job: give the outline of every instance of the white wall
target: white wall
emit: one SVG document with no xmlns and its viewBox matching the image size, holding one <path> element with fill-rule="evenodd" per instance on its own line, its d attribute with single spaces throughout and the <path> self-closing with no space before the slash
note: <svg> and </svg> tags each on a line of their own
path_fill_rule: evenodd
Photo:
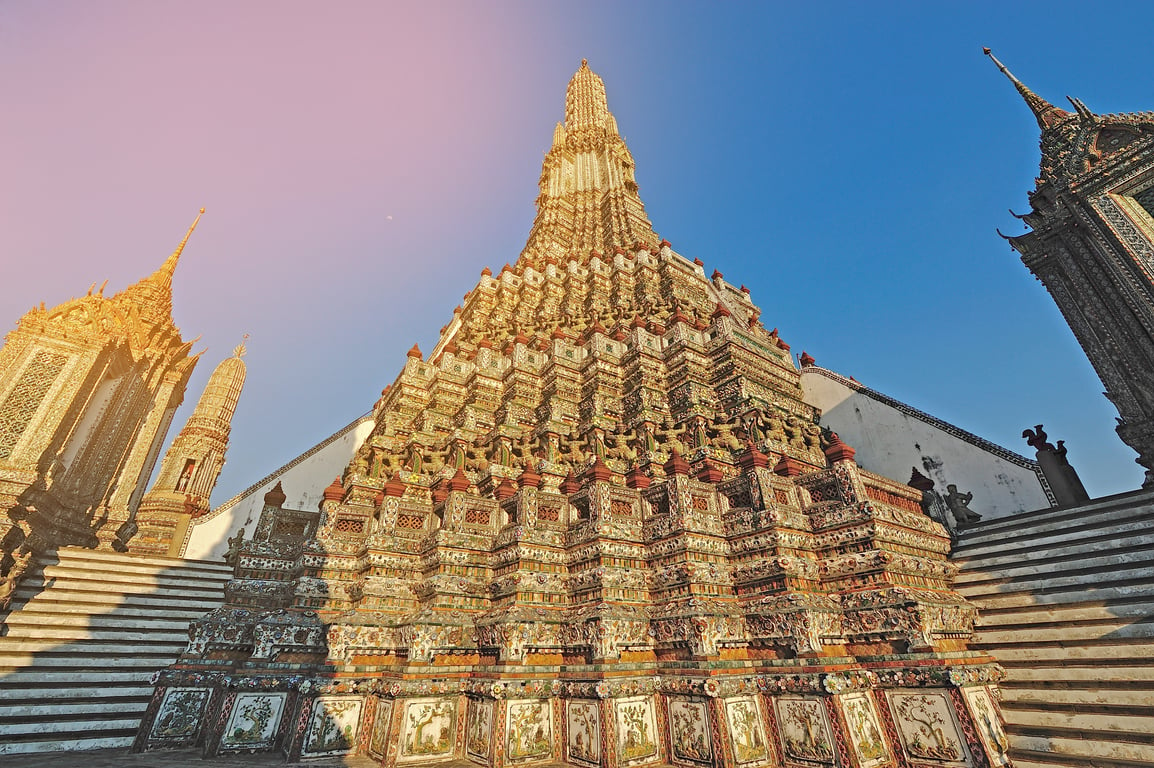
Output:
<svg viewBox="0 0 1154 768">
<path fill-rule="evenodd" d="M 263 506 L 263 497 L 279 480 L 287 498 L 284 506 L 291 509 L 312 510 L 318 508 L 324 489 L 337 477 L 341 475 L 359 447 L 373 430 L 374 422 L 370 416 L 364 416 L 276 470 L 237 496 L 223 503 L 192 526 L 182 557 L 196 559 L 220 560 L 228 548 L 227 540 L 241 527 L 246 528 L 246 535 L 251 537 Z"/>
<path fill-rule="evenodd" d="M 969 507 L 986 520 L 1049 507 L 1051 503 L 1035 471 L 1035 462 L 846 379 L 833 372 L 810 366 L 802 369 L 801 380 L 804 400 L 822 411 L 821 421 L 857 451 L 855 459 L 864 469 L 904 483 L 909 481 L 913 466 L 935 482 L 935 491 L 945 495 L 947 484 L 955 484 L 959 491 L 974 494 Z"/>
</svg>

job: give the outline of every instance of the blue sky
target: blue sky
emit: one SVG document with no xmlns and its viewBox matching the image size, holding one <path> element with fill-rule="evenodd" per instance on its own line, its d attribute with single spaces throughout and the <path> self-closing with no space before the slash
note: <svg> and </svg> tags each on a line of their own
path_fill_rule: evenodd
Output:
<svg viewBox="0 0 1154 768">
<path fill-rule="evenodd" d="M 1114 413 L 1096 377 L 1046 292 L 994 230 L 1023 231 L 1006 209 L 1025 210 L 1038 163 L 1038 127 L 1010 85 L 980 52 L 987 45 L 1034 90 L 1057 104 L 1073 94 L 1097 112 L 1154 110 L 1148 43 L 1154 4 L 1125 3 L 1087 13 L 1085 4 L 1047 3 L 495 3 L 135 3 L 4 3 L 0 13 L 0 100 L 9 116 L 0 127 L 0 251 L 9 279 L 0 280 L 0 323 L 8 327 L 33 303 L 57 303 L 108 277 L 115 290 L 151 271 L 171 251 L 200 205 L 208 209 L 177 274 L 174 315 L 183 332 L 208 348 L 176 425 L 182 423 L 213 365 L 249 332 L 249 380 L 234 423 L 233 444 L 214 502 L 221 501 L 369 409 L 414 342 L 427 351 L 482 268 L 514 261 L 528 234 L 542 155 L 563 112 L 564 86 L 583 57 L 605 79 L 610 107 L 636 159 L 640 191 L 656 230 L 681 253 L 750 287 L 766 324 L 820 364 L 1022 453 L 1021 429 L 1044 422 L 1052 439 L 1062 439 L 1093 496 L 1135 488 L 1142 479 L 1132 453 L 1113 435 Z"/>
</svg>

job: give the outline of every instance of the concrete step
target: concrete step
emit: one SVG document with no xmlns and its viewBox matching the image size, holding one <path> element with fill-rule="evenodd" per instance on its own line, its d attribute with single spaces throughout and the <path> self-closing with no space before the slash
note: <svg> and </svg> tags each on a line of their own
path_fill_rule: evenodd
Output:
<svg viewBox="0 0 1154 768">
<path fill-rule="evenodd" d="M 1021 730 L 1017 725 L 1007 725 L 1007 732 L 1010 736 L 1013 749 L 1031 752 L 1048 753 L 1070 759 L 1065 765 L 1111 765 L 1110 761 L 1127 761 L 1132 765 L 1154 765 L 1154 745 L 1119 734 L 1113 734 L 1113 739 L 1097 731 L 1075 728 L 1062 731 L 1040 732 L 1034 729 Z"/>
<path fill-rule="evenodd" d="M 991 536 L 988 541 L 980 541 L 963 538 L 961 545 L 953 550 L 952 559 L 965 567 L 968 562 L 994 556 L 1003 556 L 1019 553 L 1023 558 L 1033 553 L 1044 553 L 1053 547 L 1069 545 L 1080 542 L 1099 542 L 1113 538 L 1123 538 L 1130 535 L 1140 535 L 1149 531 L 1154 514 L 1148 512 L 1139 516 L 1119 514 L 1119 519 L 1111 522 L 1108 526 L 1081 525 L 1069 528 L 1051 529 L 1040 529 L 1027 534 L 1019 535 L 1000 534 Z"/>
<path fill-rule="evenodd" d="M 958 576 L 996 571 L 1008 567 L 1015 567 L 1027 563 L 1050 562 L 1055 563 L 1081 559 L 1098 554 L 1115 552 L 1119 550 L 1120 545 L 1128 550 L 1140 550 L 1144 547 L 1148 552 L 1154 545 L 1154 532 L 1128 536 L 1123 543 L 1112 537 L 1092 540 L 1080 539 L 1065 544 L 1053 546 L 1042 552 L 1036 553 L 1027 561 L 1023 561 L 1021 552 L 1014 552 L 1009 554 L 967 557 L 963 555 L 950 556 L 952 560 L 963 566 Z"/>
<path fill-rule="evenodd" d="M 208 612 L 220 604 L 209 601 L 197 601 L 203 605 L 174 604 L 168 605 L 129 605 L 101 606 L 96 603 L 92 603 L 52 600 L 36 600 L 19 608 L 16 614 L 32 614 L 70 617 L 113 616 L 126 620 L 155 618 L 159 614 L 171 619 L 183 621 L 185 625 Z"/>
<path fill-rule="evenodd" d="M 1066 708 L 1051 704 L 1045 709 L 1039 709 L 1032 705 L 1023 706 L 1003 702 L 1003 713 L 1020 728 L 1069 729 L 1091 730 L 1103 734 L 1119 733 L 1130 734 L 1145 734 L 1154 737 L 1154 708 L 1142 707 L 1130 710 L 1124 707 L 1111 707 L 1107 706 Z M 1009 713 L 1012 709 L 1012 718 Z"/>
<path fill-rule="evenodd" d="M 24 683 L 6 688 L 0 680 L 0 703 L 17 702 L 26 703 L 33 699 L 39 702 L 60 701 L 75 699 L 91 699 L 93 691 L 92 687 L 72 686 L 65 688 Z M 134 681 L 113 683 L 105 681 L 99 684 L 100 693 L 113 698 L 151 696 L 153 688 L 146 680 L 144 685 Z"/>
<path fill-rule="evenodd" d="M 1074 644 L 1124 643 L 1128 641 L 1139 641 L 1154 642 L 1154 622 L 1148 620 L 1135 622 L 1121 619 L 1092 622 L 1035 624 L 1023 629 L 1015 626 L 983 627 L 977 632 L 977 640 L 984 645 L 1009 644 L 1028 647 L 1043 647 L 1055 644 L 1070 646 Z"/>
<path fill-rule="evenodd" d="M 1015 709 L 1043 707 L 1056 704 L 1068 707 L 1083 707 L 1088 708 L 1100 705 L 1107 705 L 1123 707 L 1149 707 L 1154 700 L 1154 692 L 1148 689 L 1136 689 L 1132 690 L 1095 688 L 1077 689 L 1061 687 L 1045 687 L 1021 688 L 1003 685 L 1001 689 L 1003 706 L 1011 706 Z"/>
<path fill-rule="evenodd" d="M 1017 588 L 1013 592 L 996 593 L 968 594 L 968 590 L 960 590 L 962 594 L 977 605 L 980 610 L 1032 607 L 1049 607 L 1078 606 L 1091 597 L 1094 603 L 1127 602 L 1145 601 L 1151 598 L 1151 582 L 1147 579 L 1137 578 L 1125 581 L 1116 581 L 1090 588 L 1083 584 L 1073 583 L 1061 587 L 1051 586 L 1039 591 Z"/>
<path fill-rule="evenodd" d="M 43 581 L 68 581 L 73 588 L 77 582 L 86 582 L 94 586 L 102 586 L 111 594 L 117 594 L 123 588 L 139 585 L 150 587 L 159 587 L 178 590 L 185 589 L 190 594 L 223 588 L 228 579 L 204 576 L 191 576 L 186 577 L 178 572 L 166 570 L 160 571 L 109 572 L 86 568 L 73 568 L 52 565 L 45 567 L 41 574 Z M 29 586 L 35 588 L 40 581 L 34 577 L 24 582 Z"/>
<path fill-rule="evenodd" d="M 1035 530 L 1039 528 L 1060 528 L 1090 520 L 1099 520 L 1115 513 L 1140 513 L 1144 510 L 1154 510 L 1154 491 L 1140 490 L 1099 498 L 1074 507 L 1049 508 L 983 521 L 968 527 L 961 533 L 963 540 L 1018 533 L 1024 530 Z"/>
<path fill-rule="evenodd" d="M 1154 620 L 1154 601 L 1139 596 L 1130 601 L 1094 602 L 1081 602 L 1065 605 L 1052 605 L 1048 606 L 1030 605 L 997 609 L 983 604 L 980 599 L 974 601 L 982 609 L 975 626 L 982 630 L 1013 626 L 1027 632 L 1032 626 L 1043 626 L 1047 624 L 1066 624 L 1105 621 L 1131 621 Z"/>
<path fill-rule="evenodd" d="M 55 653 L 51 652 L 21 653 L 12 651 L 6 648 L 0 648 L 0 669 L 13 669 L 28 668 L 34 666 L 45 669 L 56 669 L 64 672 L 72 668 L 89 669 L 95 666 L 105 669 L 119 669 L 142 668 L 155 669 L 173 663 L 186 646 L 172 646 L 147 652 L 136 650 L 128 655 L 107 652 L 103 654 L 79 653 L 73 650 L 68 650 Z"/>
<path fill-rule="evenodd" d="M 131 628 L 141 630 L 151 629 L 186 632 L 191 618 L 182 616 L 171 618 L 156 611 L 141 613 L 137 611 L 122 613 L 118 611 L 89 614 L 39 610 L 30 607 L 13 613 L 7 617 L 8 636 L 12 636 L 21 627 L 61 627 L 84 626 L 95 629 L 120 629 Z"/>
<path fill-rule="evenodd" d="M 24 740 L 6 737 L 0 741 L 0 755 L 34 754 L 71 751 L 86 751 L 110 749 L 126 749 L 132 746 L 135 736 L 137 726 L 131 729 L 118 729 L 109 734 L 59 740 L 32 738 Z"/>
<path fill-rule="evenodd" d="M 984 643 L 971 644 L 972 649 L 985 651 L 996 658 L 1004 667 L 1030 662 L 1044 662 L 1059 663 L 1065 661 L 1073 663 L 1086 664 L 1094 663 L 1108 665 L 1120 663 L 1154 663 L 1154 645 L 1141 645 L 1113 644 L 1087 647 L 1069 646 L 1040 647 L 1028 646 L 1017 647 Z"/>
<path fill-rule="evenodd" d="M 18 689 L 28 686 L 58 686 L 63 675 L 74 687 L 101 686 L 108 684 L 125 683 L 137 684 L 149 682 L 155 669 L 107 670 L 71 670 L 65 671 L 54 669 L 32 668 L 19 668 L 17 669 L 0 669 L 0 688 L 11 688 Z"/>
<path fill-rule="evenodd" d="M 955 588 L 990 588 L 994 585 L 1050 575 L 1059 572 L 1065 575 L 1086 574 L 1092 576 L 1096 574 L 1107 574 L 1117 569 L 1130 568 L 1154 562 L 1154 536 L 1150 536 L 1151 543 L 1132 544 L 1128 538 L 1126 546 L 1120 546 L 1118 541 L 1109 541 L 1112 545 L 1108 550 L 1094 553 L 1082 553 L 1075 557 L 1061 558 L 1051 557 L 1052 550 L 1047 552 L 1047 556 L 1032 557 L 1012 565 L 1008 564 L 995 566 L 983 565 L 980 570 L 965 569 L 959 573 L 954 583 Z"/>
<path fill-rule="evenodd" d="M 89 658 L 125 655 L 125 647 L 122 642 L 111 640 L 81 640 L 70 642 L 63 642 L 49 638 L 7 638 L 0 642 L 0 655 L 26 656 L 32 654 L 68 654 Z M 139 640 L 133 644 L 133 654 L 153 655 L 170 653 L 173 648 L 177 648 L 179 654 L 188 645 L 187 637 L 185 641 L 177 642 L 170 640 Z"/>
<path fill-rule="evenodd" d="M 101 715 L 111 714 L 132 715 L 139 719 L 148 705 L 150 695 L 134 697 L 91 697 L 46 701 L 0 702 L 0 722 L 13 722 L 24 719 L 35 722 L 79 717 L 92 718 L 94 709 L 98 708 Z"/>
<path fill-rule="evenodd" d="M 219 560 L 215 561 L 177 558 L 173 557 L 132 555 L 112 552 L 105 550 L 96 550 L 73 547 L 57 549 L 56 556 L 59 561 L 81 561 L 117 564 L 127 567 L 142 566 L 176 569 L 190 573 L 201 571 L 208 573 L 232 573 L 232 567 Z"/>
<path fill-rule="evenodd" d="M 56 715 L 51 718 L 28 721 L 0 721 L 0 742 L 12 736 L 27 735 L 35 735 L 40 738 L 52 733 L 69 734 L 104 731 L 110 729 L 134 729 L 139 726 L 143 707 L 140 713 L 108 716 L 99 715 L 95 717 L 91 709 L 73 716 Z"/>
<path fill-rule="evenodd" d="M 31 589 L 18 588 L 13 600 L 19 610 L 30 607 L 55 606 L 62 610 L 83 611 L 99 610 L 103 606 L 114 605 L 118 607 L 138 607 L 147 609 L 162 608 L 166 611 L 207 611 L 219 606 L 221 601 L 220 595 L 214 593 L 211 597 L 199 590 L 187 596 L 178 594 L 158 595 L 148 591 L 126 592 L 111 597 L 106 588 L 98 589 L 79 585 L 56 585 L 47 591 L 36 592 Z"/>
<path fill-rule="evenodd" d="M 1044 661 L 1034 662 L 1004 663 L 1009 681 L 1022 681 L 1034 683 L 1045 683 L 1058 680 L 1087 685 L 1097 682 L 1108 683 L 1137 683 L 1147 686 L 1154 685 L 1154 664 L 1145 664 L 1104 667 L 1092 664 L 1052 662 Z"/>
<path fill-rule="evenodd" d="M 66 643 L 83 640 L 116 640 L 126 643 L 142 641 L 160 641 L 172 643 L 187 643 L 188 638 L 187 631 L 168 631 L 157 629 L 139 629 L 129 626 L 118 628 L 89 628 L 80 626 L 20 625 L 13 628 L 8 637 L 26 639 L 48 639 Z"/>
<path fill-rule="evenodd" d="M 1026 750 L 1021 750 L 1011 747 L 1010 754 L 1015 768 L 1054 768 L 1058 766 L 1065 768 L 1152 768 L 1154 764 L 1143 761 L 1118 760 L 1103 758 L 1089 758 L 1052 752 L 1037 752 Z"/>
</svg>

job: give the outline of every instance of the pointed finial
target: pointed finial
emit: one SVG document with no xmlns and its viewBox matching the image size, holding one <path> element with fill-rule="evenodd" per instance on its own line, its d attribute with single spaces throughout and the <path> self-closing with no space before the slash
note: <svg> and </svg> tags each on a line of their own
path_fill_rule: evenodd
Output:
<svg viewBox="0 0 1154 768">
<path fill-rule="evenodd" d="M 984 47 L 983 52 L 995 65 L 1014 85 L 1035 116 L 1040 128 L 1045 129 L 1051 127 L 1070 115 L 1070 113 L 1056 107 L 1032 91 L 1013 75 L 993 54 L 990 48 Z"/>
<path fill-rule="evenodd" d="M 205 213 L 205 207 L 200 208 L 198 213 L 173 255 L 178 258 L 179 257 L 200 220 L 201 216 Z"/>
<path fill-rule="evenodd" d="M 1074 107 L 1078 115 L 1084 118 L 1092 118 L 1093 114 L 1080 99 L 1068 96 L 1066 98 Z"/>
<path fill-rule="evenodd" d="M 245 343 L 249 337 L 249 334 L 245 333 L 242 337 L 242 341 L 233 351 L 233 356 L 237 358 L 241 358 L 245 355 L 247 350 Z"/>
<path fill-rule="evenodd" d="M 587 60 L 583 59 L 581 66 L 571 79 L 566 92 L 566 104 L 564 128 L 568 131 L 585 127 L 606 127 L 611 118 L 607 104 L 604 82 L 588 67 Z"/>
<path fill-rule="evenodd" d="M 202 216 L 205 212 L 205 208 L 202 207 L 183 238 L 171 256 L 165 262 L 157 273 L 164 279 L 170 281 L 176 267 L 176 265 L 191 235 L 195 230 Z"/>
</svg>

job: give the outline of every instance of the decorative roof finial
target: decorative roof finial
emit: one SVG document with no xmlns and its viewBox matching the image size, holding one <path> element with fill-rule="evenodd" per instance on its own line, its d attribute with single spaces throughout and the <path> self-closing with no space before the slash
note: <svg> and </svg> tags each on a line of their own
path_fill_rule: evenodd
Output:
<svg viewBox="0 0 1154 768">
<path fill-rule="evenodd" d="M 171 278 L 175 270 L 178 261 L 186 245 L 205 211 L 205 207 L 202 207 L 183 238 L 171 256 L 167 259 L 158 272 L 171 284 Z"/>
<path fill-rule="evenodd" d="M 1040 128 L 1044 130 L 1051 127 L 1070 115 L 1067 111 L 1057 108 L 1031 90 L 1013 75 L 993 54 L 990 48 L 984 46 L 983 53 L 989 57 L 996 66 L 1014 85 L 1035 116 Z"/>
<path fill-rule="evenodd" d="M 249 334 L 245 333 L 242 337 L 242 341 L 233 351 L 233 356 L 237 358 L 242 358 L 246 354 L 247 350 L 245 343 L 250 336 Z"/>
<path fill-rule="evenodd" d="M 205 211 L 203 206 L 175 250 L 154 273 L 130 286 L 118 295 L 136 303 L 140 307 L 143 317 L 151 322 L 159 322 L 167 318 L 171 322 L 172 303 L 171 290 L 173 276 L 182 252 Z"/>
</svg>

